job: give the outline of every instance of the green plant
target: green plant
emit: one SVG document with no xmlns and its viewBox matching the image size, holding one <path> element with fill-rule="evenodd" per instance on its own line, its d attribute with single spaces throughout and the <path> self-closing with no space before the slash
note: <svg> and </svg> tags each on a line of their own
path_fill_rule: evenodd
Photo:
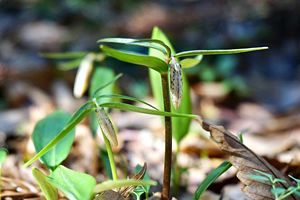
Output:
<svg viewBox="0 0 300 200">
<path fill-rule="evenodd" d="M 266 47 L 240 49 L 218 50 L 195 50 L 176 53 L 166 36 L 159 28 L 155 27 L 152 34 L 152 39 L 111 38 L 107 38 L 97 41 L 102 44 L 100 48 L 106 55 L 122 61 L 144 66 L 149 68 L 153 92 L 159 105 L 167 112 L 190 113 L 191 111 L 191 107 L 188 84 L 183 72 L 181 72 L 181 66 L 175 76 L 181 76 L 174 79 L 172 69 L 173 67 L 181 64 L 183 68 L 186 67 L 191 67 L 199 63 L 204 55 L 228 54 L 248 52 L 253 51 L 266 49 Z M 178 119 L 172 123 L 171 117 L 165 117 L 165 149 L 164 172 L 163 184 L 162 199 L 169 199 L 170 195 L 170 186 L 172 162 L 172 137 L 175 137 L 178 144 L 189 130 L 190 119 Z M 112 45 L 116 44 L 128 46 L 139 46 L 149 48 L 149 56 L 135 52 L 131 52 L 123 50 L 119 48 L 113 48 L 106 45 L 108 44 Z M 176 101 L 172 97 L 173 107 L 171 107 L 170 91 L 173 97 L 175 95 L 171 92 L 175 86 L 178 96 Z M 179 61 L 182 57 L 187 59 Z M 187 58 L 185 57 L 192 57 L 197 56 L 193 58 Z M 177 102 L 181 102 L 180 106 Z"/>
<path fill-rule="evenodd" d="M 2 183 L 1 178 L 2 170 L 2 166 L 7 156 L 7 150 L 3 148 L 0 148 L 0 200 L 1 198 L 1 191 L 2 187 L 1 189 Z"/>
<path fill-rule="evenodd" d="M 204 180 L 199 186 L 195 192 L 193 198 L 193 200 L 199 200 L 201 196 L 214 181 L 221 175 L 229 169 L 232 165 L 229 161 L 224 161 L 216 168 L 210 173 L 208 174 Z"/>
<path fill-rule="evenodd" d="M 255 170 L 255 173 L 251 174 L 250 177 L 251 179 L 267 184 L 271 184 L 272 187 L 271 192 L 276 200 L 282 200 L 287 199 L 290 195 L 294 194 L 295 196 L 300 197 L 300 179 L 297 179 L 291 176 L 289 177 L 294 180 L 296 184 L 295 186 L 291 186 L 287 188 L 288 189 L 278 186 L 278 183 L 286 183 L 286 181 L 282 179 L 276 178 L 275 179 L 273 175 L 257 170 Z"/>
<path fill-rule="evenodd" d="M 181 68 L 187 68 L 196 65 L 200 62 L 204 55 L 227 54 L 247 52 L 266 49 L 266 47 L 239 49 L 217 50 L 199 50 L 187 51 L 176 53 L 167 38 L 161 30 L 155 27 L 151 39 L 109 38 L 99 40 L 101 50 L 106 55 L 118 59 L 122 61 L 144 66 L 150 70 L 150 74 L 154 95 L 161 109 L 156 108 L 143 101 L 136 98 L 117 94 L 113 94 L 113 88 L 112 84 L 117 80 L 112 72 L 103 68 L 97 68 L 93 76 L 90 89 L 90 99 L 85 103 L 71 116 L 65 113 L 55 113 L 38 123 L 33 135 L 35 145 L 37 154 L 24 165 L 29 166 L 35 161 L 40 158 L 50 171 L 48 177 L 36 169 L 33 172 L 42 190 L 47 198 L 50 199 L 57 193 L 54 192 L 56 188 L 65 193 L 66 196 L 71 199 L 91 199 L 97 194 L 114 188 L 153 185 L 152 181 L 131 179 L 127 180 L 118 180 L 114 159 L 114 155 L 111 146 L 117 144 L 117 135 L 108 113 L 107 108 L 120 109 L 154 115 L 163 116 L 165 128 L 165 155 L 162 199 L 170 199 L 170 186 L 172 163 L 172 138 L 173 136 L 178 144 L 187 133 L 191 119 L 198 119 L 199 117 L 191 114 L 191 106 L 188 83 L 184 73 Z M 86 174 L 75 172 L 60 165 L 69 153 L 74 137 L 73 129 L 85 116 L 92 114 L 93 123 L 92 128 L 95 133 L 95 122 L 97 116 L 97 121 L 102 131 L 113 179 L 112 181 L 104 182 L 96 185 L 94 178 Z M 88 87 L 90 78 L 94 68 L 94 62 L 100 62 L 106 57 L 101 53 L 96 53 L 80 52 L 78 53 L 65 53 L 47 54 L 46 57 L 67 59 L 69 60 L 62 63 L 63 69 L 70 69 L 79 66 L 78 73 L 75 80 L 74 89 L 74 96 L 81 97 Z M 137 52 L 126 51 L 121 49 L 112 47 L 111 45 L 120 45 L 124 47 L 138 46 L 144 48 L 149 48 L 149 55 L 141 54 Z M 148 188 L 138 187 L 133 193 L 138 199 L 144 190 L 147 198 Z M 120 102 L 124 100 L 141 103 L 147 106 L 146 108 L 132 105 L 128 103 Z M 104 71 L 110 74 L 109 79 L 104 82 L 100 81 L 98 77 L 102 78 Z M 79 178 L 86 183 L 84 187 L 78 187 L 77 182 Z M 57 123 L 57 126 L 38 126 L 43 123 L 50 124 Z M 47 132 L 51 132 L 47 137 L 43 138 Z M 61 147 L 60 144 L 66 144 Z M 42 138 L 41 140 L 34 138 Z"/>
</svg>

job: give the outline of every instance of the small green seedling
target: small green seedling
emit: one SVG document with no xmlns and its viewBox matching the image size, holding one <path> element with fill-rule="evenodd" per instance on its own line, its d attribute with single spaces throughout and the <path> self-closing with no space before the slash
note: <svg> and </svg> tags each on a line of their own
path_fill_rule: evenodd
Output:
<svg viewBox="0 0 300 200">
<path fill-rule="evenodd" d="M 47 180 L 50 185 L 54 186 L 64 193 L 69 199 L 90 199 L 95 195 L 114 188 L 129 186 L 142 186 L 154 184 L 145 180 L 118 180 L 117 173 L 113 156 L 111 145 L 117 145 L 117 136 L 107 111 L 108 108 L 120 109 L 130 111 L 160 116 L 164 116 L 165 136 L 165 152 L 162 197 L 163 200 L 169 199 L 171 195 L 170 186 L 172 163 L 172 136 L 179 143 L 188 131 L 191 119 L 198 119 L 199 117 L 191 114 L 191 104 L 188 83 L 184 73 L 183 68 L 193 67 L 201 61 L 204 55 L 231 54 L 248 52 L 267 49 L 266 47 L 249 48 L 241 49 L 213 50 L 195 50 L 176 53 L 168 39 L 165 35 L 159 28 L 154 27 L 151 39 L 111 38 L 99 39 L 100 47 L 103 53 L 95 53 L 83 52 L 56 54 L 46 54 L 47 57 L 54 58 L 67 59 L 63 64 L 63 69 L 69 69 L 79 67 L 74 86 L 74 96 L 81 97 L 87 89 L 91 76 L 92 80 L 90 91 L 90 99 L 85 103 L 70 117 L 63 123 L 58 123 L 60 127 L 54 126 L 49 128 L 41 127 L 37 130 L 38 134 L 33 135 L 34 138 L 40 138 L 42 141 L 34 139 L 37 154 L 24 165 L 29 166 L 35 161 L 40 158 L 45 165 L 50 169 L 49 175 L 40 182 Z M 76 125 L 82 121 L 86 116 L 92 114 L 92 127 L 95 133 L 96 116 L 98 115 L 98 123 L 102 130 L 111 169 L 113 180 L 95 185 L 93 178 L 88 175 L 72 171 L 60 165 L 69 152 L 74 136 L 72 132 Z M 105 77 L 97 68 L 93 75 L 94 67 L 94 62 L 101 62 L 107 55 L 122 61 L 146 67 L 149 69 L 153 92 L 160 108 L 158 109 L 148 103 L 133 97 L 121 95 L 113 94 L 111 84 L 116 80 L 111 72 L 108 83 L 104 84 L 100 81 Z M 125 51 L 119 48 L 115 48 L 107 45 L 119 45 L 125 47 L 129 47 L 136 46 L 149 49 L 149 55 L 141 54 L 137 52 Z M 79 177 L 87 183 L 84 192 L 75 184 Z M 141 103 L 148 107 L 140 107 L 127 103 L 120 102 L 123 100 Z M 138 187 L 134 194 L 139 198 L 143 189 L 147 190 L 147 188 Z M 49 132 L 49 136 L 44 139 L 40 136 Z M 35 175 L 36 173 L 39 179 L 39 172 L 34 171 Z M 62 143 L 67 144 L 64 146 L 58 146 Z M 63 183 L 62 176 L 67 182 Z M 112 101 L 112 99 L 117 99 L 117 101 Z"/>
<path fill-rule="evenodd" d="M 255 170 L 255 174 L 251 174 L 250 177 L 252 179 L 262 183 L 270 183 L 272 186 L 271 192 L 274 196 L 275 200 L 282 200 L 287 199 L 290 195 L 294 195 L 300 198 L 300 179 L 295 178 L 291 176 L 289 177 L 294 180 L 296 184 L 295 186 L 291 186 L 286 189 L 287 188 L 280 187 L 279 188 L 278 183 L 286 183 L 286 181 L 282 179 L 276 178 L 275 179 L 273 175 L 257 170 Z"/>
</svg>

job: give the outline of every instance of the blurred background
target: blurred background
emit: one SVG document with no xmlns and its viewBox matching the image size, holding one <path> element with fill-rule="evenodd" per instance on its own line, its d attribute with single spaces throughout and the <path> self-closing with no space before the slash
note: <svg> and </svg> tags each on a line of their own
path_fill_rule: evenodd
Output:
<svg viewBox="0 0 300 200">
<path fill-rule="evenodd" d="M 37 120 L 56 108 L 74 111 L 84 100 L 74 100 L 72 91 L 76 70 L 64 71 L 57 69 L 57 61 L 44 58 L 39 53 L 54 52 L 85 51 L 98 51 L 97 39 L 108 37 L 150 38 L 153 26 L 158 26 L 168 35 L 177 51 L 197 49 L 218 49 L 268 46 L 269 50 L 234 55 L 218 56 L 206 56 L 198 66 L 185 70 L 192 89 L 194 112 L 210 119 L 221 122 L 233 131 L 248 130 L 259 135 L 271 132 L 276 140 L 269 146 L 265 143 L 268 139 L 252 142 L 253 147 L 266 145 L 266 148 L 258 149 L 260 155 L 269 156 L 272 162 L 281 167 L 293 161 L 295 166 L 300 166 L 299 141 L 292 140 L 300 133 L 300 12 L 300 0 L 246 0 L 242 1 L 216 0 L 170 0 L 151 1 L 117 0 L 104 1 L 96 0 L 0 0 L 0 146 L 6 146 L 13 154 L 28 149 L 27 140 Z M 117 72 L 125 73 L 119 82 L 120 89 L 122 93 L 151 101 L 151 90 L 148 77 L 148 71 L 144 68 L 133 66 L 108 58 L 101 65 L 111 67 Z M 198 155 L 207 147 L 187 142 L 183 151 Z M 292 137 L 287 134 L 290 142 L 280 150 L 269 152 L 274 146 L 279 147 L 283 132 L 296 134 Z M 135 127 L 134 123 L 119 117 L 118 112 L 115 117 L 119 127 Z M 202 179 L 192 180 L 186 178 L 194 186 Z M 82 167 L 83 171 L 89 171 L 92 175 L 96 170 Z M 126 128 L 122 138 L 131 137 Z M 138 128 L 145 127 L 154 125 L 140 124 Z M 283 152 L 282 159 L 278 159 L 278 152 Z M 151 137 L 146 133 L 139 133 L 146 137 Z M 199 172 L 195 169 L 190 174 Z M 162 146 L 163 142 L 155 145 Z M 86 131 L 82 126 L 81 131 Z"/>
<path fill-rule="evenodd" d="M 221 1 L 195 1 L 191 0 L 181 1 L 128 1 L 66 0 L 62 1 L 46 0 L 25 0 L 21 1 L 9 0 L 0 0 L 0 32 L 1 96 L 5 97 L 4 90 L 16 80 L 30 81 L 34 86 L 46 88 L 50 86 L 52 81 L 57 78 L 55 71 L 54 63 L 39 56 L 39 52 L 74 51 L 98 51 L 97 40 L 104 37 L 132 37 L 143 38 L 150 37 L 152 28 L 156 25 L 162 28 L 170 37 L 177 51 L 196 49 L 238 48 L 244 47 L 269 46 L 269 50 L 261 52 L 229 56 L 219 56 L 205 57 L 202 63 L 197 67 L 187 71 L 191 82 L 203 81 L 212 82 L 223 82 L 238 95 L 242 95 L 263 103 L 275 112 L 291 110 L 299 106 L 300 99 L 299 86 L 299 52 L 300 18 L 299 14 L 300 4 L 298 0 L 289 0 L 283 1 L 275 0 Z M 134 88 L 128 92 L 140 93 L 139 95 L 148 95 L 150 90 L 147 81 L 147 71 L 136 67 L 123 67 L 119 62 L 115 70 L 129 72 L 129 78 L 133 81 L 126 87 Z M 74 77 L 68 74 L 63 74 L 67 80 L 73 81 Z M 1 98 L 1 105 L 7 105 L 5 98 Z"/>
</svg>

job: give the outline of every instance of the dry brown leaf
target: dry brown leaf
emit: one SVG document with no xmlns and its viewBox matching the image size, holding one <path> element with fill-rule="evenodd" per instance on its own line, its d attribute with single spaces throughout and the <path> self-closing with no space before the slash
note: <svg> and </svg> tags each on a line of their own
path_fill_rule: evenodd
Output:
<svg viewBox="0 0 300 200">
<path fill-rule="evenodd" d="M 238 138 L 228 131 L 227 131 L 221 126 L 217 126 L 205 121 L 200 121 L 201 125 L 205 130 L 210 132 L 212 139 L 217 143 L 221 150 L 229 154 L 229 160 L 238 171 L 237 176 L 244 186 L 242 191 L 251 199 L 273 199 L 273 196 L 271 192 L 271 186 L 251 179 L 248 176 L 256 170 L 268 173 L 274 176 L 274 177 L 282 179 L 286 181 L 286 183 L 280 183 L 281 187 L 287 188 L 293 184 L 288 179 L 276 169 L 272 166 L 265 160 L 257 155 L 243 144 L 242 144 Z M 296 199 L 296 197 L 292 196 L 291 199 Z"/>
<path fill-rule="evenodd" d="M 137 187 L 133 186 L 128 186 L 130 187 L 125 187 L 120 189 L 119 192 L 125 199 L 128 199 L 133 190 Z M 132 176 L 131 179 L 142 180 L 146 172 L 147 168 L 147 164 L 145 162 L 141 170 L 137 173 Z"/>
</svg>

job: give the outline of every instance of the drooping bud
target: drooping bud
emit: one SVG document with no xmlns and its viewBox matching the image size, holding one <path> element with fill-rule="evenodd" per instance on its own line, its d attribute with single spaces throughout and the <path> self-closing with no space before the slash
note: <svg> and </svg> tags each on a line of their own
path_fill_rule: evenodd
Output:
<svg viewBox="0 0 300 200">
<path fill-rule="evenodd" d="M 170 67 L 170 89 L 172 102 L 174 106 L 176 109 L 180 106 L 182 95 L 183 90 L 182 87 L 183 86 L 182 79 L 182 71 L 180 63 L 176 60 L 176 58 L 172 56 L 169 63 Z"/>
<path fill-rule="evenodd" d="M 89 54 L 85 56 L 81 62 L 76 75 L 73 91 L 74 96 L 77 98 L 78 98 L 82 97 L 88 86 L 90 76 L 93 68 L 93 64 L 94 56 L 93 54 Z"/>
<path fill-rule="evenodd" d="M 113 146 L 117 146 L 118 144 L 116 132 L 110 119 L 108 114 L 105 110 L 104 108 L 100 107 L 99 106 L 96 110 L 97 120 L 98 118 L 98 123 L 99 125 L 101 130 L 105 136 L 109 141 L 112 147 Z"/>
</svg>

